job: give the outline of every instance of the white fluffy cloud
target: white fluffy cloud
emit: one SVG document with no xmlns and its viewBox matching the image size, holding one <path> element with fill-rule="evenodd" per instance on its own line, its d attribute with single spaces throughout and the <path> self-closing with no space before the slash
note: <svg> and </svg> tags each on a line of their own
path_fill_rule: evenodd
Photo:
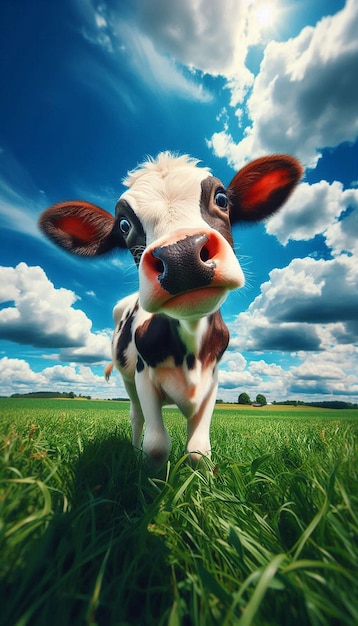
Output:
<svg viewBox="0 0 358 626">
<path fill-rule="evenodd" d="M 219 371 L 219 385 L 221 389 L 230 390 L 242 386 L 250 386 L 260 383 L 259 378 L 247 370 L 247 360 L 240 354 L 235 355 L 235 359 L 233 359 L 229 351 L 224 356 L 224 357 L 221 363 L 222 367 Z"/>
<path fill-rule="evenodd" d="M 312 184 L 302 183 L 297 188 L 282 210 L 274 215 L 266 224 L 267 232 L 276 236 L 281 243 L 285 245 L 290 240 L 308 240 L 319 234 L 324 233 L 328 244 L 337 254 L 345 251 L 352 252 L 357 246 L 358 212 L 357 210 L 337 224 L 338 218 L 349 208 L 358 210 L 358 189 L 351 189 L 343 190 L 342 183 L 335 181 L 331 184 L 323 180 L 318 183 Z"/>
<path fill-rule="evenodd" d="M 331 325 L 331 331 L 337 339 L 339 327 L 343 344 L 344 331 L 353 343 L 358 307 L 358 268 L 354 257 L 342 256 L 329 261 L 315 260 L 311 258 L 295 259 L 285 268 L 272 270 L 269 281 L 262 285 L 260 294 L 249 307 L 248 311 L 239 315 L 233 329 L 237 332 L 232 341 L 232 347 L 247 350 L 313 351 L 322 350 L 326 341 L 320 331 L 321 325 Z"/>
<path fill-rule="evenodd" d="M 345 7 L 335 15 L 323 18 L 315 27 L 307 27 L 296 37 L 284 42 L 271 42 L 267 45 L 262 63 L 247 104 L 247 112 L 251 122 L 244 131 L 244 137 L 237 145 L 228 130 L 213 135 L 210 144 L 218 156 L 225 156 L 231 165 L 238 169 L 245 162 L 264 153 L 285 152 L 297 155 L 307 167 L 315 167 L 323 147 L 336 146 L 346 141 L 353 142 L 358 135 L 358 83 L 356 79 L 358 59 L 358 6 L 355 0 L 347 0 Z"/>
<path fill-rule="evenodd" d="M 27 362 L 23 359 L 4 357 L 0 359 L 0 376 L 2 393 L 9 395 L 13 393 L 23 393 L 37 391 L 51 391 L 55 389 L 58 391 L 69 391 L 73 390 L 76 394 L 89 395 L 97 397 L 108 397 L 108 395 L 124 395 L 124 390 L 123 385 L 118 385 L 118 379 L 112 378 L 109 383 L 105 381 L 104 376 L 95 374 L 90 367 L 82 365 L 77 366 L 69 365 L 57 365 L 45 368 L 40 372 L 36 372 L 32 370 Z"/>
<path fill-rule="evenodd" d="M 2 306 L 0 313 L 0 338 L 16 342 L 20 344 L 44 348 L 59 348 L 65 361 L 88 361 L 92 362 L 110 358 L 110 340 L 108 332 L 93 333 L 91 329 L 92 323 L 82 310 L 72 307 L 77 299 L 73 291 L 62 288 L 56 289 L 46 275 L 43 269 L 35 266 L 30 267 L 24 262 L 15 267 L 0 267 L 0 302 Z"/>
<path fill-rule="evenodd" d="M 262 360 L 254 361 L 250 364 L 249 368 L 252 373 L 260 376 L 281 377 L 284 375 L 284 371 L 282 367 L 274 363 L 269 364 Z"/>
<path fill-rule="evenodd" d="M 342 397 L 346 397 L 347 400 L 352 399 L 356 401 L 358 394 L 357 357 L 357 350 L 352 346 L 348 348 L 340 346 L 335 346 L 327 350 L 323 353 L 313 354 L 308 357 L 298 366 L 291 368 L 288 391 L 293 394 L 297 393 L 328 394 Z"/>
<path fill-rule="evenodd" d="M 261 310 L 271 323 L 276 322 L 317 324 L 357 320 L 358 306 L 358 267 L 355 258 L 343 255 L 335 259 L 327 261 L 309 258 L 295 259 L 285 268 L 272 270 L 269 283 L 265 283 L 262 287 L 262 293 L 249 308 L 249 312 L 253 310 Z"/>
<path fill-rule="evenodd" d="M 356 199 L 356 208 L 346 217 L 341 221 L 331 224 L 325 231 L 326 244 L 332 249 L 332 253 L 336 255 L 346 252 L 353 254 L 357 257 L 358 253 L 358 203 Z M 358 190 L 355 190 L 356 195 L 358 198 Z"/>
<path fill-rule="evenodd" d="M 260 19 L 260 9 L 268 4 L 261 0 L 252 3 L 245 0 L 201 0 L 194 2 L 190 0 L 169 4 L 166 0 L 138 0 L 136 4 L 137 10 L 136 14 L 141 30 L 154 42 L 156 47 L 164 53 L 169 55 L 183 65 L 213 76 L 223 76 L 227 78 L 232 94 L 232 104 L 242 98 L 253 82 L 253 75 L 246 66 L 246 58 L 249 47 L 260 42 L 264 34 L 264 25 Z M 271 10 L 273 13 L 278 2 L 271 2 Z"/>
<path fill-rule="evenodd" d="M 2 390 L 2 394 L 7 389 L 16 390 L 25 388 L 30 385 L 45 383 L 45 380 L 43 376 L 32 371 L 28 363 L 22 359 L 12 358 L 5 357 L 0 359 L 0 375 Z"/>
</svg>

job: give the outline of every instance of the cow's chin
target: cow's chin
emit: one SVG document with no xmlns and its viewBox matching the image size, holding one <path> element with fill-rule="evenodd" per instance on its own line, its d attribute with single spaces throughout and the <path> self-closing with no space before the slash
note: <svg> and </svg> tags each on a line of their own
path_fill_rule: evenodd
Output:
<svg viewBox="0 0 358 626">
<path fill-rule="evenodd" d="M 161 303 L 153 304 L 150 308 L 150 312 L 155 313 L 163 313 L 173 318 L 177 319 L 194 320 L 213 313 L 219 309 L 226 299 L 230 290 L 222 287 L 205 287 L 186 292 L 170 297 Z"/>
</svg>

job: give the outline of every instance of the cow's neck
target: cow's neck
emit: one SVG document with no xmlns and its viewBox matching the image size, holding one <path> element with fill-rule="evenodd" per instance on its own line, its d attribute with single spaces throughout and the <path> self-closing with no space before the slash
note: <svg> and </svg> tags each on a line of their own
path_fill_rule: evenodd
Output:
<svg viewBox="0 0 358 626">
<path fill-rule="evenodd" d="M 208 316 L 197 319 L 191 320 L 179 320 L 179 334 L 184 343 L 189 351 L 195 354 L 197 354 L 198 351 L 202 342 L 203 337 L 207 331 L 209 324 L 209 317 Z"/>
</svg>

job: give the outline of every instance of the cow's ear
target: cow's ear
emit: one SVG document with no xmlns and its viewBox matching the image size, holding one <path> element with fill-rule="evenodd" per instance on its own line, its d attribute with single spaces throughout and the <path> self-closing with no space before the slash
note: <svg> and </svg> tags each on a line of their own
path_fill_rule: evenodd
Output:
<svg viewBox="0 0 358 626">
<path fill-rule="evenodd" d="M 71 253 L 83 256 L 97 256 L 107 252 L 116 246 L 125 247 L 125 243 L 114 230 L 115 219 L 111 214 L 95 205 L 85 201 L 70 201 L 57 204 L 44 211 L 39 220 L 39 225 L 42 231 L 56 244 Z"/>
<path fill-rule="evenodd" d="M 241 221 L 252 222 L 264 219 L 278 210 L 287 199 L 301 178 L 303 170 L 300 164 L 294 157 L 287 155 L 273 155 L 266 157 L 260 158 L 251 162 L 239 171 L 235 176 L 228 187 L 230 198 L 230 214 L 231 224 Z"/>
</svg>

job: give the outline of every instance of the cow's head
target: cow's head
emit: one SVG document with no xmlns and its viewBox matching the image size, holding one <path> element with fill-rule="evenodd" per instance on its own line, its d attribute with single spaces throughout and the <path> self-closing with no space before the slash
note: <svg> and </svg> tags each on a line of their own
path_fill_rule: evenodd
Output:
<svg viewBox="0 0 358 626">
<path fill-rule="evenodd" d="M 268 217 L 283 205 L 302 175 L 302 167 L 292 156 L 275 155 L 258 159 L 248 164 L 236 174 L 226 189 L 220 180 L 212 176 L 208 169 L 197 167 L 198 162 L 186 156 L 177 157 L 166 152 L 160 154 L 156 160 L 149 160 L 130 173 L 125 182 L 128 188 L 117 202 L 115 217 L 99 207 L 84 201 L 72 201 L 59 203 L 45 211 L 40 218 L 40 227 L 46 235 L 62 248 L 81 256 L 97 256 L 116 248 L 129 248 L 139 269 L 139 293 L 142 307 L 149 312 L 163 312 L 175 318 L 194 318 L 218 310 L 230 290 L 240 287 L 244 284 L 244 276 L 233 251 L 231 227 L 234 223 L 259 221 Z"/>
</svg>

